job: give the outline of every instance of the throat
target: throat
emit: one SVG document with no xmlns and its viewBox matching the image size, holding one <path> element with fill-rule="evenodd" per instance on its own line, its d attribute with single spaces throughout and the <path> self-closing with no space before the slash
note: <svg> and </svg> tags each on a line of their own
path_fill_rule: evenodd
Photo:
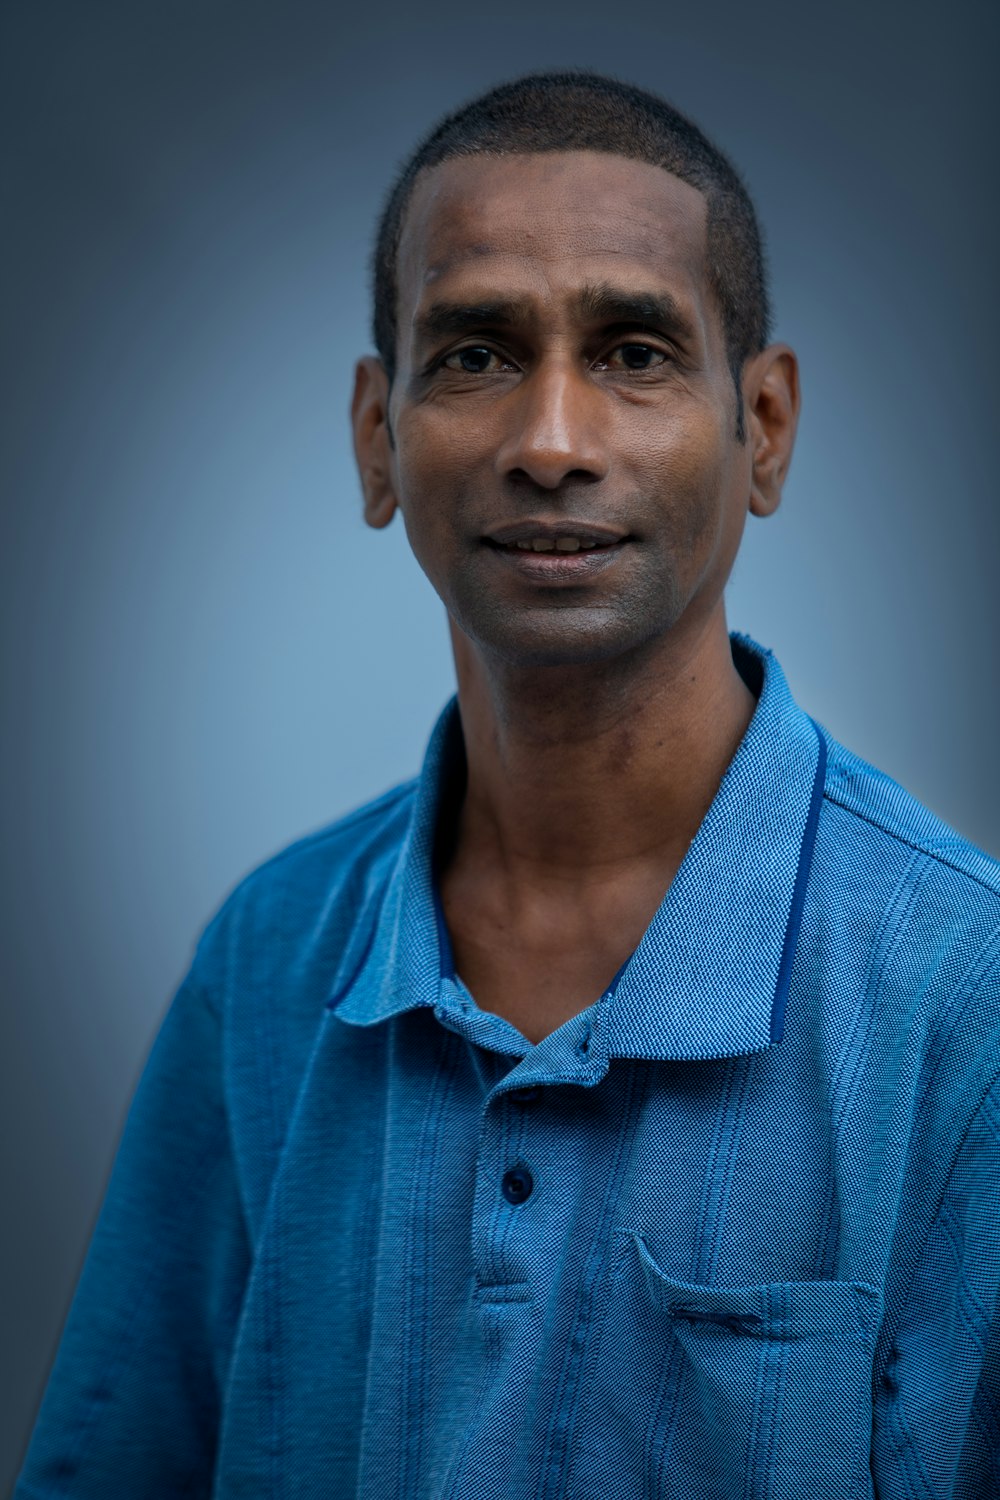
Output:
<svg viewBox="0 0 1000 1500">
<path fill-rule="evenodd" d="M 696 658 L 688 659 L 679 685 L 678 670 L 629 682 L 602 670 L 540 669 L 532 675 L 489 671 L 467 643 L 456 651 L 461 721 L 467 766 L 458 845 L 477 851 L 476 859 L 497 865 L 513 885 L 548 879 L 554 888 L 583 885 L 618 866 L 617 879 L 637 866 L 667 868 L 680 862 L 714 796 L 752 716 L 756 700 L 734 665 L 728 637 L 722 634 L 727 669 L 708 672 Z"/>
<path fill-rule="evenodd" d="M 454 862 L 441 878 L 441 902 L 455 969 L 479 1008 L 504 1017 L 534 1043 L 597 1001 L 607 991 L 640 942 L 665 895 L 671 877 L 665 874 L 629 883 L 579 902 L 563 891 L 556 900 L 537 893 L 522 903 L 508 891 Z"/>
</svg>

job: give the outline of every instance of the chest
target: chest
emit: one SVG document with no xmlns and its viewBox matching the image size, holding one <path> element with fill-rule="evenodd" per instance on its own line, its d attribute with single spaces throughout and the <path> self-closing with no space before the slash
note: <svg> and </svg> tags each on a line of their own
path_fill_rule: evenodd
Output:
<svg viewBox="0 0 1000 1500">
<path fill-rule="evenodd" d="M 492 1071 L 427 1009 L 417 1009 L 380 1028 L 328 1022 L 315 1053 L 268 1203 L 226 1392 L 231 1414 L 217 1469 L 220 1497 L 270 1485 L 275 1443 L 298 1465 L 295 1482 L 347 1494 L 476 1494 L 476 1475 L 502 1476 L 491 1495 L 599 1495 L 610 1500 L 666 1491 L 658 1475 L 669 1459 L 670 1494 L 696 1500 L 791 1494 L 811 1452 L 860 1453 L 865 1466 L 872 1378 L 853 1287 L 829 1282 L 838 1190 L 827 1148 L 828 1100 L 799 1075 L 790 1052 L 689 1065 L 619 1059 L 594 1086 L 581 1087 L 584 1064 L 571 1056 L 526 1099 L 492 1093 Z M 561 1413 L 567 1438 L 541 1467 L 549 1431 Z M 505 1190 L 513 1166 L 530 1175 L 528 1195 Z M 774 1283 L 791 1280 L 796 1303 L 775 1302 Z M 769 1476 L 760 1492 L 743 1485 L 747 1471 Z M 535 1063 L 536 1077 L 552 1070 L 553 1050 Z M 805 1159 L 812 1168 L 788 1174 L 787 1164 Z M 811 1404 L 824 1416 L 818 1442 Z"/>
</svg>

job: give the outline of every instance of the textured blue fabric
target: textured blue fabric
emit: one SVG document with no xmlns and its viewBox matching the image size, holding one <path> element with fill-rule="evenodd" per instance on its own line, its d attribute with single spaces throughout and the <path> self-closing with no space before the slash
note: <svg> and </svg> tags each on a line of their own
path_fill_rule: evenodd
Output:
<svg viewBox="0 0 1000 1500">
<path fill-rule="evenodd" d="M 537 1045 L 476 1003 L 453 972 L 434 891 L 435 829 L 462 782 L 464 749 L 454 699 L 437 722 L 421 777 L 289 849 L 246 878 L 208 926 L 156 1042 L 138 1090 L 16 1494 L 18 1498 L 182 1496 L 463 1500 L 793 1500 L 983 1500 L 1000 1495 L 1000 870 L 881 774 L 840 748 L 795 705 L 775 659 L 736 636 L 733 656 L 760 698 L 752 722 L 674 882 L 618 982 Z"/>
</svg>

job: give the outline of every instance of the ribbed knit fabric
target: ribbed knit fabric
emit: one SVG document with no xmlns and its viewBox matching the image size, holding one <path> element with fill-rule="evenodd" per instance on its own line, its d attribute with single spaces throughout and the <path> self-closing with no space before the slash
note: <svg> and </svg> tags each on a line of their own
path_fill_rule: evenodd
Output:
<svg viewBox="0 0 1000 1500">
<path fill-rule="evenodd" d="M 453 970 L 434 880 L 434 831 L 464 768 L 456 701 L 439 718 L 420 777 L 286 851 L 246 878 L 207 927 L 162 1027 L 137 1093 L 22 1474 L 16 1500 L 180 1498 L 315 1500 L 998 1500 L 1000 1477 L 1000 870 L 881 774 L 840 748 L 794 704 L 776 660 L 744 637 L 733 637 L 734 658 L 760 699 L 749 728 L 682 866 L 636 951 L 604 995 L 533 1047 L 512 1024 L 480 1009 Z"/>
</svg>

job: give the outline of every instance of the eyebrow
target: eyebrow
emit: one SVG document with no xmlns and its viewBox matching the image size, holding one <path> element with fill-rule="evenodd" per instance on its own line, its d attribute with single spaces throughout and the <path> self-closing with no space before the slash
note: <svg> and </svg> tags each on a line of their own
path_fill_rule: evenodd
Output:
<svg viewBox="0 0 1000 1500">
<path fill-rule="evenodd" d="M 604 325 L 650 327 L 691 339 L 694 335 L 694 328 L 690 317 L 682 308 L 679 302 L 667 291 L 626 291 L 607 283 L 585 286 L 575 300 L 576 311 L 589 321 Z"/>
<path fill-rule="evenodd" d="M 471 304 L 437 301 L 415 320 L 414 330 L 418 339 L 427 342 L 489 327 L 510 327 L 517 323 L 524 310 L 517 302 L 497 300 Z"/>
<path fill-rule="evenodd" d="M 605 283 L 584 286 L 572 300 L 573 311 L 590 324 L 655 329 L 687 339 L 695 337 L 692 321 L 672 295 L 664 291 L 630 291 Z M 490 328 L 510 328 L 524 320 L 526 308 L 523 302 L 506 298 L 471 303 L 436 301 L 414 320 L 414 331 L 418 341 L 427 342 Z"/>
</svg>

